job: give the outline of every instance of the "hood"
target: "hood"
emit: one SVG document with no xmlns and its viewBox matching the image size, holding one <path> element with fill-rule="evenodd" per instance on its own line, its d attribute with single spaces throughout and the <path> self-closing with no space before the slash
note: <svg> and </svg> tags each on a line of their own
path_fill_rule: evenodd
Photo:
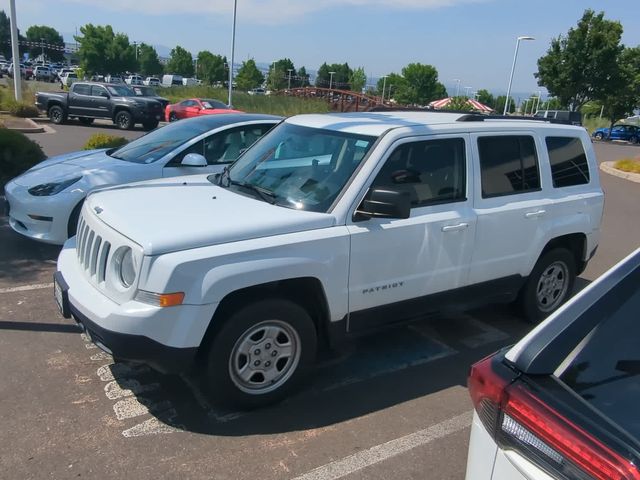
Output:
<svg viewBox="0 0 640 480">
<path fill-rule="evenodd" d="M 115 159 L 106 154 L 106 149 L 83 152 L 76 152 L 51 158 L 38 164 L 13 180 L 17 185 L 31 187 L 45 183 L 61 181 L 80 176 L 84 177 L 85 187 L 90 188 L 101 185 L 121 183 L 123 178 L 133 181 L 149 178 L 143 172 L 145 165 Z"/>
<path fill-rule="evenodd" d="M 138 96 L 130 96 L 124 97 L 112 97 L 117 101 L 121 101 L 125 103 L 132 103 L 137 102 L 146 104 L 147 106 L 151 106 L 160 103 L 152 97 Z"/>
<path fill-rule="evenodd" d="M 207 179 L 205 175 L 156 180 L 112 188 L 90 195 L 87 200 L 88 207 L 92 212 L 99 211 L 98 217 L 105 223 L 141 246 L 146 255 L 154 255 L 200 247 L 329 227 L 336 223 L 332 215 L 291 209 L 267 203 L 212 184 Z"/>
</svg>

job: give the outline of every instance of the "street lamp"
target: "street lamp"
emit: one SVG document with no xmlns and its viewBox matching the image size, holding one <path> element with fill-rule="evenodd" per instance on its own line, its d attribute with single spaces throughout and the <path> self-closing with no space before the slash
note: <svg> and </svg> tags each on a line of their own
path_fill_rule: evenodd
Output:
<svg viewBox="0 0 640 480">
<path fill-rule="evenodd" d="M 384 106 L 384 100 L 386 84 L 386 78 L 389 76 L 387 75 L 386 75 L 382 77 L 383 79 L 383 83 L 382 96 L 382 103 Z"/>
<path fill-rule="evenodd" d="M 231 109 L 232 105 L 232 99 L 233 77 L 234 54 L 235 52 L 235 33 L 236 27 L 237 5 L 237 0 L 234 0 L 234 2 L 232 32 L 231 56 L 229 68 L 229 74 L 228 97 L 228 105 Z"/>
<path fill-rule="evenodd" d="M 510 96 L 512 84 L 516 63 L 519 46 L 520 41 L 525 40 L 535 40 L 534 37 L 528 36 L 518 36 L 517 39 L 516 45 L 512 67 L 508 86 L 503 115 L 506 115 L 507 113 L 510 101 Z"/>
<path fill-rule="evenodd" d="M 456 82 L 456 93 L 455 95 L 456 97 L 459 96 L 460 82 L 462 81 L 459 79 L 453 79 L 454 82 Z"/>
<path fill-rule="evenodd" d="M 288 73 L 288 90 L 292 89 L 291 88 L 291 74 L 293 70 L 294 69 L 287 69 Z"/>
<path fill-rule="evenodd" d="M 332 82 L 333 76 L 336 72 L 335 71 L 331 71 L 330 73 L 329 71 L 330 77 L 330 81 L 329 88 L 331 91 L 332 87 Z"/>
</svg>

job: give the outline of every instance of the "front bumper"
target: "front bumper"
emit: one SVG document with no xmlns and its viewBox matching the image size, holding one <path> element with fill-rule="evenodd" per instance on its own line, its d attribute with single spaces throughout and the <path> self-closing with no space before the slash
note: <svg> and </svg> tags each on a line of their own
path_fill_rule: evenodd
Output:
<svg viewBox="0 0 640 480">
<path fill-rule="evenodd" d="M 65 286 L 65 295 L 68 300 L 68 311 L 86 332 L 96 345 L 119 359 L 145 363 L 162 373 L 176 373 L 189 370 L 212 317 L 213 305 L 183 305 L 165 308 L 156 307 L 133 300 L 118 304 L 107 297 L 87 280 L 76 258 L 75 237 L 66 242 L 58 260 L 58 270 L 55 275 L 57 283 Z"/>
<path fill-rule="evenodd" d="M 62 245 L 68 237 L 68 223 L 72 210 L 84 197 L 84 192 L 62 192 L 56 195 L 39 197 L 33 196 L 28 193 L 28 188 L 11 181 L 5 187 L 6 212 L 8 212 L 8 220 L 12 229 L 18 233 L 35 240 L 52 244 Z"/>
</svg>

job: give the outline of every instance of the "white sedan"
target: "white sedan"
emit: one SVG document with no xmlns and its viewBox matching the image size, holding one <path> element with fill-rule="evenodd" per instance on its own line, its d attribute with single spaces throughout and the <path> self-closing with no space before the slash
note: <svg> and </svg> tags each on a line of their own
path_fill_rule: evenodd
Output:
<svg viewBox="0 0 640 480">
<path fill-rule="evenodd" d="M 219 173 L 273 126 L 281 121 L 281 117 L 267 115 L 242 113 L 199 117 L 176 123 L 157 129 L 117 149 L 106 149 L 75 152 L 50 158 L 38 164 L 5 185 L 6 206 L 10 226 L 17 232 L 32 239 L 53 244 L 63 244 L 65 240 L 75 234 L 80 209 L 88 193 L 99 188 L 137 181 L 202 173 Z"/>
</svg>

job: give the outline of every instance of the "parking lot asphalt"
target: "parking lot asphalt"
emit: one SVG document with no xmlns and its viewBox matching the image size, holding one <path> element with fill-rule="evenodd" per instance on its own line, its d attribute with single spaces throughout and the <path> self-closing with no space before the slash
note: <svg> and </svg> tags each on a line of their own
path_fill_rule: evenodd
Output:
<svg viewBox="0 0 640 480">
<path fill-rule="evenodd" d="M 101 478 L 315 479 L 464 479 L 471 409 L 465 384 L 469 364 L 502 347 L 513 343 L 532 328 L 503 307 L 491 306 L 476 311 L 434 318 L 350 343 L 344 350 L 323 355 L 318 367 L 299 393 L 279 405 L 253 412 L 224 411 L 207 402 L 198 375 L 163 376 L 145 367 L 117 362 L 93 346 L 72 323 L 59 315 L 52 297 L 51 278 L 59 248 L 25 240 L 10 230 L 4 217 L 0 217 L 0 409 L 2 413 L 0 478 Z M 581 288 L 640 245 L 640 185 L 601 173 L 606 197 L 602 236 L 599 251 L 577 284 Z M 84 137 L 103 129 L 67 125 L 55 127 L 57 133 L 33 135 L 50 155 L 76 149 Z M 613 144 L 595 144 L 600 162 L 639 154 L 640 148 Z M 133 136 L 143 132 L 124 132 Z"/>
</svg>

